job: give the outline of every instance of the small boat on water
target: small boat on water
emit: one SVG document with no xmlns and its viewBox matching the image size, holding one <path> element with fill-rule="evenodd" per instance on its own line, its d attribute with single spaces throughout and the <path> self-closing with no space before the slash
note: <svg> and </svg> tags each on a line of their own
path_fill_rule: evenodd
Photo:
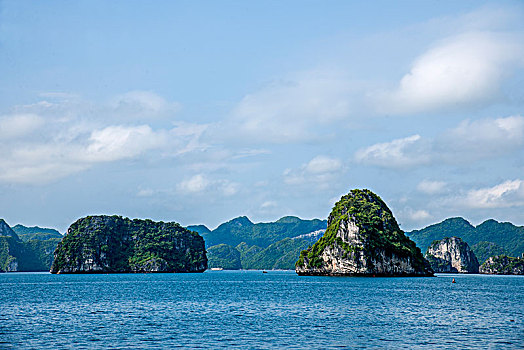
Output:
<svg viewBox="0 0 524 350">
<path fill-rule="evenodd" d="M 221 271 L 224 269 L 220 267 L 215 267 L 210 269 L 212 271 Z"/>
<path fill-rule="evenodd" d="M 455 279 L 453 277 L 452 282 L 452 283 L 456 283 Z"/>
<path fill-rule="evenodd" d="M 262 273 L 267 273 L 267 271 L 263 270 Z"/>
</svg>

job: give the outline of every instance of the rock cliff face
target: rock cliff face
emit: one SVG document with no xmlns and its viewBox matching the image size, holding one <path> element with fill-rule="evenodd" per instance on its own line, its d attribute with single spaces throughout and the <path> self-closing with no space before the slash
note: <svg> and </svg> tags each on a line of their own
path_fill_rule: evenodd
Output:
<svg viewBox="0 0 524 350">
<path fill-rule="evenodd" d="M 420 249 L 416 247 L 415 243 L 405 236 L 403 231 L 399 227 L 390 210 L 380 197 L 368 190 L 361 190 L 357 189 L 342 197 L 340 201 L 336 203 L 328 219 L 328 228 L 320 240 L 307 250 L 302 252 L 294 270 L 300 275 L 321 275 L 342 276 L 346 275 L 379 276 L 432 276 L 433 272 L 423 257 Z"/>
<path fill-rule="evenodd" d="M 2 219 L 0 219 L 0 236 L 7 236 L 15 238 L 17 240 L 19 240 L 19 237 L 17 235 L 7 223 Z"/>
<path fill-rule="evenodd" d="M 40 271 L 49 271 L 53 257 L 53 253 L 59 241 L 57 238 L 43 239 L 30 239 L 24 242 L 9 225 L 2 219 L 0 219 L 0 272 L 17 272 Z"/>
<path fill-rule="evenodd" d="M 487 274 L 519 275 L 524 275 L 524 257 L 520 258 L 510 257 L 503 255 L 498 256 L 494 256 L 487 259 L 485 263 L 480 266 L 480 273 Z"/>
<path fill-rule="evenodd" d="M 448 272 L 455 273 L 479 273 L 479 264 L 475 255 L 467 243 L 456 237 L 447 237 L 439 241 L 434 241 L 429 247 L 425 256 L 434 271 L 444 273 Z"/>
<path fill-rule="evenodd" d="M 203 238 L 196 233 L 188 230 L 175 223 L 154 222 L 150 220 L 129 219 L 116 216 L 90 216 L 78 220 L 70 226 L 67 233 L 55 250 L 51 273 L 99 273 L 122 272 L 203 272 L 207 267 L 207 260 Z"/>
</svg>

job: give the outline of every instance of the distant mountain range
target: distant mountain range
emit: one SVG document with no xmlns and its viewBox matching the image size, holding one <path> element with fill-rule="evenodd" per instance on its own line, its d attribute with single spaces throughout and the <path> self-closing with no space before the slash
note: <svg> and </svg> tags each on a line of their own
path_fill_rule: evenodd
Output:
<svg viewBox="0 0 524 350">
<path fill-rule="evenodd" d="M 296 217 L 284 217 L 274 222 L 254 224 L 245 216 L 228 221 L 213 231 L 202 225 L 187 227 L 202 234 L 206 242 L 210 267 L 222 267 L 228 256 L 234 256 L 235 263 L 230 262 L 227 266 L 234 266 L 246 269 L 292 269 L 301 251 L 306 249 L 322 236 L 324 230 L 327 226 L 327 220 L 302 220 Z M 490 219 L 475 227 L 462 217 L 450 218 L 422 229 L 405 232 L 411 238 L 424 253 L 432 242 L 447 237 L 457 236 L 469 244 L 481 264 L 491 256 L 504 254 L 515 257 L 521 256 L 524 251 L 524 227 Z M 216 245 L 221 245 L 220 249 L 216 249 Z"/>
<path fill-rule="evenodd" d="M 201 234 L 206 242 L 209 268 L 220 267 L 228 269 L 293 269 L 301 251 L 307 248 L 322 236 L 323 232 L 327 226 L 327 221 L 318 219 L 306 220 L 291 216 L 283 217 L 275 222 L 261 223 L 253 223 L 246 216 L 241 216 L 220 225 L 213 231 L 202 225 L 188 226 L 188 229 L 193 230 Z"/>
<path fill-rule="evenodd" d="M 57 238 L 61 239 L 63 236 L 57 230 L 49 228 L 42 228 L 37 226 L 29 227 L 18 224 L 11 228 L 19 237 L 22 241 L 26 242 L 34 239 L 38 240 L 43 241 L 53 238 Z"/>
<path fill-rule="evenodd" d="M 321 229 L 327 228 L 327 221 L 318 219 L 308 220 L 303 220 L 297 217 L 291 216 L 287 216 L 280 219 L 275 222 L 261 223 L 253 223 L 245 216 L 241 216 L 220 225 L 212 231 L 203 225 L 191 226 L 186 227 L 201 234 L 206 242 L 206 246 L 209 247 L 223 243 L 235 246 L 243 242 L 249 245 L 255 245 L 264 248 L 282 239 L 294 237 Z"/>
<path fill-rule="evenodd" d="M 250 246 L 244 242 L 234 247 L 227 244 L 221 244 L 213 246 L 207 249 L 208 263 L 209 267 L 220 267 L 226 269 L 256 269 L 260 270 L 283 269 L 287 270 L 294 269 L 295 264 L 302 250 L 304 250 L 314 243 L 309 238 L 314 237 L 318 240 L 322 235 L 324 230 L 315 231 L 318 235 L 305 237 L 301 236 L 293 238 L 285 238 L 272 244 L 265 248 L 254 245 Z"/>
<path fill-rule="evenodd" d="M 478 260 L 481 264 L 491 256 L 503 254 L 515 257 L 521 256 L 524 251 L 524 226 L 516 226 L 508 222 L 498 222 L 492 219 L 487 220 L 475 227 L 462 217 L 453 217 L 419 230 L 414 230 L 406 233 L 421 249 L 424 253 L 434 240 L 440 240 L 446 237 L 456 236 L 467 242 L 475 254 Z"/>
</svg>

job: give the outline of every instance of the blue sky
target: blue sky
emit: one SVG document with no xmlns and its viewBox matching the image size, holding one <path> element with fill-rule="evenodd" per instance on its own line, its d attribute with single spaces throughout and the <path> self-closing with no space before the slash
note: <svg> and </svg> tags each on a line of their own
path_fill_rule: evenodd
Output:
<svg viewBox="0 0 524 350">
<path fill-rule="evenodd" d="M 88 214 L 115 214 L 213 227 L 236 216 L 247 215 L 254 221 L 273 221 L 287 214 L 307 218 L 326 218 L 336 200 L 353 188 L 370 188 L 389 204 L 404 230 L 423 227 L 451 216 L 462 216 L 476 224 L 488 218 L 524 225 L 524 5 L 519 1 L 387 1 L 365 2 L 335 1 L 75 1 L 0 1 L 0 212 L 7 223 L 48 226 L 64 231 L 75 219 Z"/>
</svg>

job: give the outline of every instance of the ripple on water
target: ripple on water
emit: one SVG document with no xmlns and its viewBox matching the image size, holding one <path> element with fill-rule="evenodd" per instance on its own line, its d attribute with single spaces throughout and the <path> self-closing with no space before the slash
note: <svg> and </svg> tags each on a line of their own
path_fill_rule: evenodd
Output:
<svg viewBox="0 0 524 350">
<path fill-rule="evenodd" d="M 472 275 L 453 275 L 458 283 L 451 285 L 449 275 L 435 278 L 351 278 L 299 277 L 291 272 L 222 272 L 195 274 L 74 275 L 20 274 L 0 274 L 0 339 L 2 348 L 146 348 L 223 348 L 292 349 L 379 348 L 426 348 L 439 349 L 465 347 L 470 348 L 523 348 L 523 334 L 524 305 L 523 294 L 524 278 Z"/>
</svg>

